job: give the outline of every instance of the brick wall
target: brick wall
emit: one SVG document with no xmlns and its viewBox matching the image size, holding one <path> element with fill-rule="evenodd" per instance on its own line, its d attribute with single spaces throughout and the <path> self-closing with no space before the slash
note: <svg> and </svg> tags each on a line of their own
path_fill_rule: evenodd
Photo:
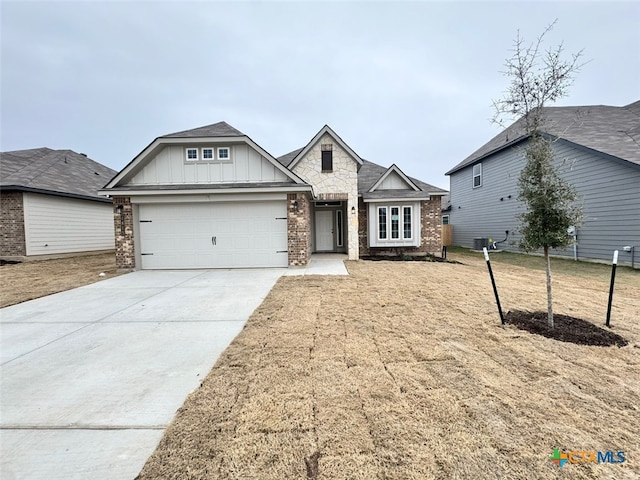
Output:
<svg viewBox="0 0 640 480">
<path fill-rule="evenodd" d="M 440 255 L 442 251 L 441 228 L 441 196 L 432 196 L 430 200 L 421 202 L 421 244 L 426 252 L 435 255 Z"/>
<path fill-rule="evenodd" d="M 393 247 L 385 248 L 375 247 L 369 248 L 368 243 L 367 231 L 368 229 L 368 221 L 367 216 L 368 206 L 360 197 L 358 205 L 360 256 L 393 255 L 403 254 L 412 255 L 423 255 L 427 253 L 434 255 L 440 255 L 442 250 L 441 239 L 441 197 L 437 196 L 433 196 L 430 200 L 421 202 L 421 247 Z"/>
<path fill-rule="evenodd" d="M 130 201 L 130 197 L 114 197 L 113 200 L 115 237 L 116 255 L 116 265 L 118 269 L 130 270 L 135 268 L 135 258 L 132 205 Z M 122 214 L 118 214 L 117 209 L 120 204 L 123 208 Z"/>
<path fill-rule="evenodd" d="M 24 217 L 23 196 L 22 192 L 2 192 L 0 195 L 0 256 L 26 256 L 26 251 Z"/>
<path fill-rule="evenodd" d="M 310 223 L 311 213 L 311 203 L 308 195 L 301 193 L 287 195 L 288 257 L 290 266 L 301 266 L 308 264 L 311 254 L 311 227 Z M 297 209 L 294 205 L 297 200 Z"/>
</svg>

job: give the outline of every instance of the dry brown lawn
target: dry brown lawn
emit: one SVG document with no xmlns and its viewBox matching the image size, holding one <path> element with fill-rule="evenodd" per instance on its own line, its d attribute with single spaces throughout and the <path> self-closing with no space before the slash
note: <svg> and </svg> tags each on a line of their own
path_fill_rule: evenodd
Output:
<svg viewBox="0 0 640 480">
<path fill-rule="evenodd" d="M 0 266 L 0 307 L 7 306 L 59 292 L 96 282 L 116 275 L 115 253 L 107 253 L 105 254 L 79 256 L 46 260 L 32 261 L 16 264 L 8 264 Z M 101 272 L 105 272 L 105 277 L 98 276 Z"/>
<path fill-rule="evenodd" d="M 501 329 L 484 261 L 465 257 L 465 264 L 378 262 L 348 262 L 350 277 L 282 277 L 197 390 L 189 396 L 139 476 L 143 479 L 368 479 L 578 479 L 635 479 L 640 477 L 640 324 L 640 273 L 622 270 L 617 281 L 612 318 L 613 329 L 631 342 L 627 347 L 590 347 L 558 342 L 509 327 Z M 556 311 L 602 324 L 605 319 L 608 284 L 605 274 L 597 280 L 561 274 L 555 276 Z M 546 302 L 543 272 L 505 264 L 493 266 L 505 309 L 544 310 Z M 624 464 L 567 464 L 560 470 L 548 460 L 554 450 L 624 450 L 627 460 Z"/>
</svg>

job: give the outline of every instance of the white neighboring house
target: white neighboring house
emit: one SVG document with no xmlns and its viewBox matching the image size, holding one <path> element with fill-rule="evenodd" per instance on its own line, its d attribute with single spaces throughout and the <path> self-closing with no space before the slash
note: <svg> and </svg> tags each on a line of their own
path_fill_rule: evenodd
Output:
<svg viewBox="0 0 640 480">
<path fill-rule="evenodd" d="M 47 148 L 0 152 L 0 257 L 7 258 L 34 257 L 45 255 L 114 250 L 113 212 L 111 200 L 97 195 L 97 191 L 115 175 L 115 171 L 81 154 L 68 150 L 54 150 Z"/>
</svg>

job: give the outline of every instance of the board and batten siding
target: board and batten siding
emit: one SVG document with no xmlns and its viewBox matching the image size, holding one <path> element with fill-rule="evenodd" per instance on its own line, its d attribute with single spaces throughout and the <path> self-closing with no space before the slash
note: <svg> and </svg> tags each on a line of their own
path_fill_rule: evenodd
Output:
<svg viewBox="0 0 640 480">
<path fill-rule="evenodd" d="M 400 177 L 397 173 L 391 172 L 381 183 L 376 190 L 404 190 L 410 188 L 406 181 Z"/>
<path fill-rule="evenodd" d="M 185 161 L 185 146 L 174 145 L 165 147 L 135 175 L 129 180 L 128 185 L 162 185 L 216 183 L 271 182 L 280 182 L 291 181 L 288 177 L 249 145 L 243 144 L 224 144 L 231 147 L 231 161 Z M 221 145 L 209 144 L 189 145 L 189 148 L 197 148 L 201 151 L 202 147 L 215 147 Z"/>
<path fill-rule="evenodd" d="M 106 250 L 114 250 L 114 225 L 112 204 L 104 202 L 83 200 L 71 198 L 29 193 L 24 193 L 24 207 L 26 256 L 39 255 L 69 253 Z"/>
<path fill-rule="evenodd" d="M 583 207 L 583 224 L 577 228 L 577 255 L 579 259 L 610 261 L 614 250 L 620 250 L 620 264 L 630 264 L 631 255 L 621 249 L 626 245 L 640 247 L 640 167 L 561 140 L 553 144 L 557 166 L 563 178 L 576 187 L 579 197 L 578 201 Z M 450 222 L 453 226 L 454 244 L 469 247 L 473 247 L 473 239 L 479 237 L 490 237 L 497 241 L 504 239 L 506 229 L 510 231 L 509 241 L 500 245 L 501 249 L 517 251 L 519 221 L 517 215 L 523 211 L 523 204 L 517 200 L 517 181 L 524 162 L 523 150 L 525 144 L 506 149 L 482 161 L 482 187 L 472 188 L 472 165 L 450 176 L 451 202 Z M 552 254 L 572 258 L 574 254 L 573 246 L 563 250 L 554 250 Z"/>
</svg>

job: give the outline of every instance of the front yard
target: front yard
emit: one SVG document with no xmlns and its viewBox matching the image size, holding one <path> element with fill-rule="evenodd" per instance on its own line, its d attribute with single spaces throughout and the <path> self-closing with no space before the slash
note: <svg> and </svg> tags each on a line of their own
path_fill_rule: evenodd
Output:
<svg viewBox="0 0 640 480">
<path fill-rule="evenodd" d="M 350 277 L 282 277 L 200 386 L 187 399 L 138 478 L 145 479 L 169 478 L 270 479 L 506 479 L 589 478 L 639 478 L 640 472 L 638 429 L 640 422 L 640 273 L 626 270 L 617 279 L 612 316 L 613 330 L 631 342 L 623 348 L 578 346 L 541 337 L 511 327 L 501 328 L 482 256 L 459 256 L 464 265 L 409 262 L 348 262 Z M 555 275 L 556 311 L 603 325 L 609 285 L 605 269 L 602 275 L 584 276 L 562 273 Z M 546 302 L 543 272 L 506 264 L 493 264 L 504 309 L 544 310 Z M 627 461 L 621 464 L 567 464 L 560 469 L 548 459 L 555 451 L 623 451 Z"/>
</svg>

